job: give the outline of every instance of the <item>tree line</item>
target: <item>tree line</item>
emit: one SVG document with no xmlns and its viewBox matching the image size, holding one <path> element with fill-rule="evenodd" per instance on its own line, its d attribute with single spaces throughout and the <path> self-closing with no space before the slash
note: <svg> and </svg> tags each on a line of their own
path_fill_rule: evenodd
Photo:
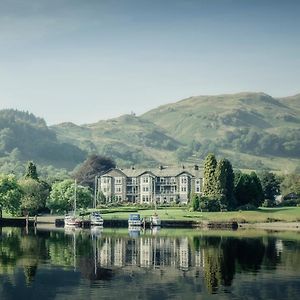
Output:
<svg viewBox="0 0 300 300">
<path fill-rule="evenodd" d="M 216 211 L 240 209 L 252 209 L 261 206 L 271 207 L 276 205 L 276 197 L 282 192 L 286 195 L 293 193 L 297 199 L 300 194 L 300 176 L 295 174 L 291 174 L 284 176 L 276 176 L 273 172 L 265 171 L 258 175 L 253 170 L 250 174 L 244 173 L 239 170 L 234 171 L 230 161 L 226 159 L 217 160 L 214 154 L 211 153 L 206 156 L 204 163 L 204 175 L 203 192 L 201 196 L 193 194 L 191 204 L 194 211 L 201 210 Z M 300 204 L 298 199 L 294 203 L 288 202 L 291 205 Z"/>
<path fill-rule="evenodd" d="M 78 180 L 76 197 L 77 201 L 77 208 L 82 209 L 92 206 L 95 186 L 95 176 L 101 174 L 110 169 L 115 167 L 115 162 L 109 158 L 96 155 L 92 155 L 79 167 L 75 171 L 72 176 L 61 180 L 52 179 L 44 180 L 38 176 L 37 167 L 33 162 L 29 162 L 23 176 L 19 178 L 12 174 L 8 175 L 0 174 L 0 218 L 2 215 L 2 210 L 13 215 L 32 215 L 44 212 L 64 213 L 73 209 L 75 197 L 75 184 L 74 179 Z M 293 205 L 300 204 L 299 196 L 300 194 L 300 176 L 295 174 L 286 175 L 279 177 L 270 172 L 264 172 L 257 175 L 254 171 L 249 174 L 233 169 L 230 161 L 226 159 L 217 160 L 213 154 L 208 154 L 205 160 L 204 167 L 204 177 L 203 192 L 201 196 L 195 195 L 191 195 L 191 202 L 193 210 L 204 210 L 213 211 L 243 209 L 252 209 L 262 205 L 265 206 L 275 206 L 275 197 L 281 193 L 289 198 L 282 204 Z"/>
<path fill-rule="evenodd" d="M 38 175 L 36 165 L 32 162 L 28 163 L 24 176 L 18 179 L 15 175 L 11 174 L 7 175 L 0 175 L 0 218 L 3 210 L 8 213 L 15 216 L 24 215 L 34 215 L 40 212 L 48 212 L 63 213 L 74 209 L 75 193 L 75 178 L 78 182 L 76 196 L 76 200 L 77 208 L 84 209 L 91 206 L 93 201 L 94 177 L 115 166 L 115 163 L 110 159 L 102 156 L 92 155 L 76 170 L 71 178 L 50 182 L 40 179 Z"/>
</svg>

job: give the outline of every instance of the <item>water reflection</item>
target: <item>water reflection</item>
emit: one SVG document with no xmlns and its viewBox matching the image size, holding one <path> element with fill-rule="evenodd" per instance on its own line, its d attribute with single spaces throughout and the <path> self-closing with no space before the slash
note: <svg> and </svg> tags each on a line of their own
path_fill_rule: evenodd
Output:
<svg viewBox="0 0 300 300">
<path fill-rule="evenodd" d="M 253 276 L 260 274 L 268 274 L 278 268 L 295 279 L 300 270 L 300 241 L 284 240 L 271 236 L 244 238 L 202 235 L 189 237 L 185 236 L 173 237 L 161 235 L 157 232 L 134 230 L 120 234 L 112 232 L 108 233 L 102 228 L 94 228 L 90 231 L 71 228 L 61 231 L 39 231 L 26 233 L 22 229 L 12 228 L 2 228 L 0 239 L 0 278 L 16 285 L 22 269 L 25 286 L 31 287 L 39 276 L 39 269 L 44 272 L 50 268 L 54 274 L 61 272 L 72 272 L 79 275 L 72 284 L 79 285 L 78 281 L 84 279 L 92 282 L 127 282 L 135 279 L 136 289 L 143 287 L 147 281 L 151 282 L 156 281 L 157 288 L 162 290 L 161 282 L 171 283 L 178 293 L 191 292 L 212 294 L 214 293 L 225 294 L 231 291 L 233 287 L 237 289 L 240 285 L 239 281 L 242 275 Z M 291 285 L 290 292 L 300 293 L 300 289 Z M 0 299 L 3 294 L 4 286 L 0 282 Z"/>
</svg>

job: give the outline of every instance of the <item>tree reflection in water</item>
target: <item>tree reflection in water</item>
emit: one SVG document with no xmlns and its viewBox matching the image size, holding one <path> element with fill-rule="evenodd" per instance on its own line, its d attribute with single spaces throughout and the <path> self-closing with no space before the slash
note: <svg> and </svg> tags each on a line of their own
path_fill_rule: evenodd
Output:
<svg viewBox="0 0 300 300">
<path fill-rule="evenodd" d="M 287 241 L 278 239 L 272 236 L 254 237 L 249 238 L 216 236 L 205 235 L 189 237 L 172 237 L 148 234 L 143 232 L 138 237 L 132 237 L 127 234 L 104 233 L 106 231 L 91 232 L 86 230 L 48 231 L 27 232 L 17 228 L 2 228 L 1 232 L 0 245 L 0 277 L 7 276 L 14 278 L 14 274 L 21 268 L 23 269 L 24 281 L 29 287 L 33 284 L 41 263 L 63 270 L 77 272 L 83 278 L 93 282 L 114 280 L 117 274 L 131 275 L 130 280 L 141 280 L 146 273 L 139 277 L 134 276 L 143 270 L 151 272 L 163 281 L 172 275 L 174 279 L 189 277 L 200 278 L 200 286 L 195 289 L 203 290 L 202 286 L 206 288 L 207 293 L 220 293 L 231 287 L 236 279 L 242 274 L 248 273 L 254 276 L 264 270 L 275 270 L 279 263 L 292 270 L 300 270 L 300 241 Z M 175 285 L 181 286 L 180 282 L 174 281 Z"/>
</svg>

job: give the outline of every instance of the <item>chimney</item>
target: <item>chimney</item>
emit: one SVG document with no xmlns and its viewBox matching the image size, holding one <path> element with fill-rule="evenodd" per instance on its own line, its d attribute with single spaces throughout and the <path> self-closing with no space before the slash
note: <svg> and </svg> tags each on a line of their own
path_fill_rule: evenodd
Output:
<svg viewBox="0 0 300 300">
<path fill-rule="evenodd" d="M 163 166 L 161 164 L 159 167 L 160 170 L 163 170 Z"/>
<path fill-rule="evenodd" d="M 131 167 L 132 170 L 135 170 L 135 166 L 133 164 Z"/>
<path fill-rule="evenodd" d="M 199 166 L 195 164 L 194 166 L 194 170 L 199 170 Z"/>
</svg>

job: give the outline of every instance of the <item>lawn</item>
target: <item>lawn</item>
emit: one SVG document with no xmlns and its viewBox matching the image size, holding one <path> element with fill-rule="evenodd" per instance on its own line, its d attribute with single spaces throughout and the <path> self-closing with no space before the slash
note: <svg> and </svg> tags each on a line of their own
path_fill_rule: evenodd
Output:
<svg viewBox="0 0 300 300">
<path fill-rule="evenodd" d="M 260 222 L 285 221 L 287 222 L 300 221 L 300 207 L 284 207 L 280 208 L 260 208 L 254 211 L 243 211 L 221 212 L 192 212 L 185 208 L 170 208 L 160 209 L 157 211 L 162 221 L 163 220 L 179 220 L 212 221 L 228 221 L 235 220 L 239 222 L 247 222 L 251 223 Z M 113 209 L 110 209 L 108 213 L 103 210 L 103 219 L 128 219 L 130 211 L 122 211 L 117 208 Z M 136 210 L 144 218 L 149 218 L 154 212 L 154 210 Z"/>
</svg>

